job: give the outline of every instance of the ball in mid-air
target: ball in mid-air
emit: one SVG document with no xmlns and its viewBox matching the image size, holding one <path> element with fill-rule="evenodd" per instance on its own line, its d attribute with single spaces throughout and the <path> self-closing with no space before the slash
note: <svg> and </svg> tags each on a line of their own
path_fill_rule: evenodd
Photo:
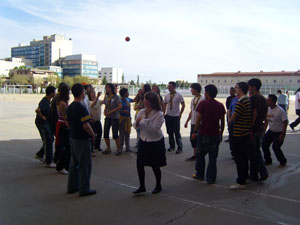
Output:
<svg viewBox="0 0 300 225">
<path fill-rule="evenodd" d="M 130 37 L 126 36 L 128 37 L 125 37 L 125 41 L 128 42 L 130 41 Z"/>
</svg>

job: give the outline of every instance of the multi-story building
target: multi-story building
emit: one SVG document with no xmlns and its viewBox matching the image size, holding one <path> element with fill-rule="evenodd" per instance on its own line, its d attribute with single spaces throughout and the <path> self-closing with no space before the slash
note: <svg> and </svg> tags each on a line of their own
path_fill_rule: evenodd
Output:
<svg viewBox="0 0 300 225">
<path fill-rule="evenodd" d="M 10 70 L 16 68 L 14 67 L 26 66 L 30 66 L 32 65 L 31 61 L 25 60 L 21 58 L 8 58 L 4 59 L 0 59 L 0 77 L 8 77 L 9 75 Z"/>
<path fill-rule="evenodd" d="M 300 87 L 300 70 L 296 71 L 290 71 L 268 72 L 261 71 L 259 72 L 240 72 L 242 71 L 234 72 L 220 72 L 208 74 L 198 74 L 198 81 L 203 87 L 209 84 L 213 84 L 217 86 L 219 90 L 226 90 L 225 93 L 232 86 L 234 87 L 236 83 L 246 81 L 246 82 L 252 78 L 257 78 L 261 80 L 262 84 L 262 90 L 267 94 L 277 89 L 290 90 L 295 90 Z"/>
<path fill-rule="evenodd" d="M 105 76 L 107 81 L 109 83 L 114 83 L 118 84 L 122 83 L 122 79 L 123 71 L 122 69 L 110 67 L 105 67 L 107 68 L 101 68 L 101 70 L 99 72 L 99 77 L 102 81 Z"/>
<path fill-rule="evenodd" d="M 80 54 L 76 54 L 78 55 L 71 55 L 67 56 L 64 58 L 59 60 L 62 65 L 63 71 L 63 76 L 75 76 L 79 75 L 86 76 L 90 78 L 98 78 L 98 63 L 96 59 L 96 56 L 92 55 Z"/>
<path fill-rule="evenodd" d="M 72 55 L 72 39 L 68 39 L 61 35 L 55 34 L 50 36 L 44 36 L 42 40 L 34 40 L 30 42 L 30 45 L 24 46 L 20 43 L 18 47 L 11 48 L 11 57 L 21 57 L 32 60 L 33 67 L 42 66 L 49 66 L 55 61 L 60 58 L 68 55 Z"/>
</svg>

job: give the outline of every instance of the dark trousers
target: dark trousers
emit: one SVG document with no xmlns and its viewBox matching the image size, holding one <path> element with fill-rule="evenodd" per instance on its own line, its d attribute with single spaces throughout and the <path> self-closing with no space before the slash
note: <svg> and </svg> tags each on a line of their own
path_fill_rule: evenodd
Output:
<svg viewBox="0 0 300 225">
<path fill-rule="evenodd" d="M 272 160 L 270 150 L 269 148 L 272 143 L 273 143 L 272 148 L 278 161 L 281 163 L 279 164 L 285 165 L 287 161 L 281 149 L 281 147 L 283 143 L 279 141 L 279 137 L 281 133 L 282 132 L 273 132 L 269 130 L 268 130 L 263 139 L 262 147 L 264 155 L 264 160 L 265 158 L 266 163 L 272 163 Z"/>
<path fill-rule="evenodd" d="M 197 139 L 193 139 L 192 136 L 192 135 L 194 132 L 195 125 L 193 124 L 191 124 L 190 135 L 190 141 L 193 148 L 196 148 L 197 146 Z"/>
<path fill-rule="evenodd" d="M 205 168 L 205 157 L 207 153 L 209 156 L 209 160 L 206 173 L 206 181 L 209 182 L 214 183 L 216 179 L 217 173 L 217 159 L 219 147 L 220 140 L 219 136 L 202 136 L 198 135 L 197 140 L 196 162 L 196 167 L 195 165 L 196 172 L 196 176 L 200 178 L 204 178 Z"/>
<path fill-rule="evenodd" d="M 96 135 L 94 144 L 94 148 L 99 150 L 100 149 L 101 149 L 100 145 L 101 147 L 102 130 L 102 126 L 101 121 L 94 121 L 94 123 L 92 123 L 92 126 L 93 130 Z"/>
<path fill-rule="evenodd" d="M 109 138 L 109 133 L 110 127 L 112 127 L 113 137 L 113 139 L 118 139 L 119 137 L 118 133 L 119 131 L 119 119 L 105 118 L 104 127 L 104 138 Z"/>
<path fill-rule="evenodd" d="M 261 178 L 267 178 L 268 176 L 268 172 L 263 159 L 262 154 L 260 150 L 261 144 L 263 139 L 264 133 L 263 131 L 261 131 L 253 133 L 253 135 L 250 139 L 248 151 L 248 157 L 250 164 L 250 178 L 254 180 L 258 180 L 258 174 L 259 174 Z"/>
<path fill-rule="evenodd" d="M 56 147 L 56 151 L 57 163 L 56 170 L 59 171 L 63 169 L 69 170 L 71 154 L 70 149 L 70 133 L 69 128 L 68 130 L 66 126 L 64 126 L 60 128 L 59 135 L 59 143 Z"/>
<path fill-rule="evenodd" d="M 178 147 L 178 149 L 182 149 L 182 141 L 180 131 L 180 121 L 179 117 L 169 116 L 170 115 L 165 115 L 165 119 L 167 131 L 169 138 L 169 142 L 170 148 L 176 149 L 175 148 L 175 139 Z M 175 134 L 175 138 L 174 140 L 174 136 Z"/>
<path fill-rule="evenodd" d="M 236 164 L 238 178 L 236 180 L 237 183 L 243 185 L 247 184 L 246 183 L 246 180 L 248 176 L 248 159 L 247 155 L 249 142 L 250 136 L 248 135 L 244 135 L 246 136 L 232 136 L 232 144 L 233 152 Z"/>
<path fill-rule="evenodd" d="M 40 157 L 44 157 L 44 153 L 46 156 L 46 164 L 48 164 L 52 163 L 53 157 L 53 144 L 54 138 L 49 126 L 48 123 L 41 123 L 35 122 L 37 128 L 41 137 L 43 144 L 41 148 L 36 154 L 36 155 Z"/>
<path fill-rule="evenodd" d="M 297 126 L 300 122 L 300 109 L 296 109 L 296 115 L 298 115 L 298 117 L 295 121 L 290 124 L 291 127 L 293 128 Z"/>
<path fill-rule="evenodd" d="M 88 139 L 74 139 L 70 138 L 71 150 L 71 159 L 68 180 L 68 192 L 70 193 L 75 192 L 79 190 L 80 194 L 82 194 L 87 193 L 90 189 L 90 184 L 91 166 L 92 168 L 91 161 L 91 141 Z"/>
<path fill-rule="evenodd" d="M 141 188 L 145 188 L 145 174 L 144 165 L 139 163 L 138 162 L 137 160 L 137 169 L 140 185 Z M 161 187 L 161 171 L 159 166 L 152 166 L 152 169 L 154 173 L 156 181 L 156 187 Z"/>
</svg>

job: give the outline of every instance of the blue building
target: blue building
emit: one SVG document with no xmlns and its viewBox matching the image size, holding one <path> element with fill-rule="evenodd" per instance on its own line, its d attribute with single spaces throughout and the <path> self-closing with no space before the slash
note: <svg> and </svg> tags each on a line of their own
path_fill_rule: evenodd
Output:
<svg viewBox="0 0 300 225">
<path fill-rule="evenodd" d="M 96 56 L 83 54 L 78 54 L 76 55 L 70 55 L 65 57 L 62 61 L 63 75 L 66 76 L 75 76 L 79 75 L 86 76 L 90 78 L 98 78 L 98 63 L 96 59 Z"/>
</svg>

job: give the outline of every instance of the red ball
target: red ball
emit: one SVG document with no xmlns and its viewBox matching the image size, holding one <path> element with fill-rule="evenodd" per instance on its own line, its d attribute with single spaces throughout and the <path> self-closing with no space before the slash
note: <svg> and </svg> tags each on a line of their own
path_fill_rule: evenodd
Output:
<svg viewBox="0 0 300 225">
<path fill-rule="evenodd" d="M 130 37 L 127 36 L 125 39 L 125 41 L 128 41 L 126 42 L 130 41 Z"/>
</svg>

